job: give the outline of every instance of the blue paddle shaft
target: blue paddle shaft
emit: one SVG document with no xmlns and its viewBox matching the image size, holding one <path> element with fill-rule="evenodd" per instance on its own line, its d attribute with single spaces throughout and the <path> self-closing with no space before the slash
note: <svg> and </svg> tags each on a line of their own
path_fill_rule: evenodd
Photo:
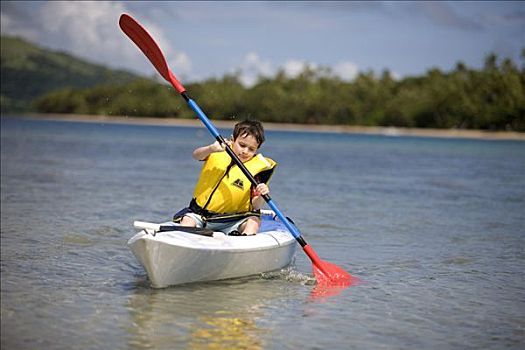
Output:
<svg viewBox="0 0 525 350">
<path fill-rule="evenodd" d="M 188 104 L 197 115 L 212 135 L 221 143 L 225 143 L 224 138 L 220 135 L 218 131 L 195 101 L 190 98 L 184 91 L 182 95 L 186 100 Z M 279 209 L 269 195 L 264 195 L 263 197 L 271 209 L 275 212 L 277 216 L 284 224 L 289 231 L 300 244 L 304 247 L 306 243 L 297 228 L 293 225 L 290 222 Z M 258 182 L 240 160 L 230 147 L 226 143 L 226 150 L 227 152 L 254 186 L 258 186 Z"/>
<path fill-rule="evenodd" d="M 187 101 L 188 105 L 190 106 L 213 136 L 217 139 L 222 139 L 222 138 L 218 131 L 215 127 L 210 121 L 209 119 L 197 104 L 195 101 L 190 98 L 189 97 L 188 99 L 186 94 L 183 95 Z"/>
<path fill-rule="evenodd" d="M 268 196 L 267 196 L 265 197 L 264 197 L 268 205 L 276 214 L 296 240 L 298 240 L 301 245 L 302 246 L 306 245 L 306 242 L 305 242 L 297 228 L 292 224 L 290 222 L 279 209 L 272 199 Z"/>
</svg>

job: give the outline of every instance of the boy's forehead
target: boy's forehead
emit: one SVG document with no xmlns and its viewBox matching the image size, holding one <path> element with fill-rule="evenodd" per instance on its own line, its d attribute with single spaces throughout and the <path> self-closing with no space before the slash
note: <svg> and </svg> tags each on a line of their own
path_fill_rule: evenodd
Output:
<svg viewBox="0 0 525 350">
<path fill-rule="evenodd" d="M 246 132 L 238 136 L 238 139 L 240 139 L 244 141 L 245 142 L 253 143 L 256 146 L 258 146 L 258 143 L 255 137 L 252 135 Z"/>
</svg>

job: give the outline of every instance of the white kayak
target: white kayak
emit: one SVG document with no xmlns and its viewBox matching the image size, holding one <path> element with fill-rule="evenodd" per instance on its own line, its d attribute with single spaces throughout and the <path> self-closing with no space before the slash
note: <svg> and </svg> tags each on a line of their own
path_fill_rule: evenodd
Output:
<svg viewBox="0 0 525 350">
<path fill-rule="evenodd" d="M 221 232 L 209 232 L 210 236 L 195 233 L 185 232 L 174 223 L 154 224 L 139 222 L 135 222 L 135 226 L 143 229 L 128 241 L 128 246 L 138 260 L 143 266 L 150 280 L 152 287 L 161 288 L 169 286 L 194 282 L 219 280 L 242 277 L 280 269 L 289 265 L 294 255 L 296 247 L 295 239 L 275 216 L 272 211 L 263 211 L 260 232 L 252 236 L 228 236 Z"/>
</svg>

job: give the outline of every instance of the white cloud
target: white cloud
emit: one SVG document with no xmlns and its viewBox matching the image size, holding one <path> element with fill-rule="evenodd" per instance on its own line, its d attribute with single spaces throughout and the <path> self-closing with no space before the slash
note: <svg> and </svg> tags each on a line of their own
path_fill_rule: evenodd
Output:
<svg viewBox="0 0 525 350">
<path fill-rule="evenodd" d="M 256 52 L 249 52 L 244 58 L 242 63 L 238 69 L 241 73 L 240 76 L 240 80 L 243 85 L 247 87 L 253 86 L 257 81 L 259 76 L 270 77 L 275 75 L 276 69 L 273 68 L 274 66 L 271 61 L 262 59 Z M 295 78 L 307 69 L 317 70 L 321 67 L 319 64 L 302 60 L 292 59 L 288 59 L 281 67 L 285 75 L 290 78 Z M 355 63 L 348 61 L 343 61 L 335 64 L 332 68 L 332 74 L 344 80 L 349 81 L 353 80 L 359 73 L 359 68 Z"/>
<path fill-rule="evenodd" d="M 0 20 L 1 34 L 3 35 L 18 36 L 33 41 L 35 41 L 38 37 L 39 30 L 35 28 L 35 22 L 28 13 L 18 8 L 17 3 L 5 1 L 1 3 L 1 16 Z"/>
<path fill-rule="evenodd" d="M 307 69 L 318 70 L 321 66 L 317 63 L 298 60 L 293 59 L 288 61 L 283 65 L 283 69 L 286 75 L 291 78 L 295 78 L 300 74 Z M 337 63 L 331 67 L 332 74 L 344 80 L 349 81 L 353 80 L 359 73 L 359 67 L 355 63 L 348 61 L 343 61 Z"/>
<path fill-rule="evenodd" d="M 350 81 L 354 79 L 358 74 L 359 70 L 358 66 L 354 63 L 349 61 L 342 61 L 344 62 L 339 62 L 334 65 L 333 67 L 333 71 L 335 75 L 339 77 L 343 80 Z"/>
<path fill-rule="evenodd" d="M 240 80 L 243 85 L 249 87 L 253 86 L 257 81 L 260 76 L 270 76 L 273 74 L 273 70 L 271 62 L 262 60 L 256 52 L 249 52 L 244 58 L 239 68 L 241 73 Z"/>
<path fill-rule="evenodd" d="M 179 52 L 172 54 L 167 57 L 169 67 L 177 77 L 186 77 L 190 73 L 192 69 L 192 65 L 191 61 L 189 57 L 186 53 L 182 52 Z"/>
<path fill-rule="evenodd" d="M 191 70 L 191 63 L 187 54 L 183 52 L 174 52 L 163 31 L 155 25 L 130 12 L 126 7 L 126 2 L 86 1 L 49 1 L 42 4 L 38 9 L 34 9 L 35 13 L 31 22 L 24 21 L 27 25 L 20 25 L 24 16 L 29 16 L 20 8 L 2 8 L 2 33 L 21 36 L 37 44 L 56 50 L 62 50 L 90 61 L 118 68 L 130 69 L 137 72 L 155 72 L 154 68 L 131 40 L 127 38 L 118 25 L 119 16 L 123 13 L 128 13 L 138 20 L 150 32 L 165 54 L 168 61 L 179 74 L 188 74 Z"/>
<path fill-rule="evenodd" d="M 116 27 L 119 15 L 125 11 L 124 7 L 121 3 L 96 2 L 60 2 L 51 1 L 42 6 L 40 19 L 42 23 L 46 23 L 45 30 L 45 35 L 49 35 L 56 40 L 60 38 L 62 45 L 71 49 L 73 53 L 79 54 L 86 57 L 92 57 L 102 56 L 112 52 L 119 43 L 119 34 Z"/>
<path fill-rule="evenodd" d="M 390 73 L 393 80 L 400 80 L 402 77 L 403 76 L 399 73 L 395 71 L 391 71 Z"/>
<path fill-rule="evenodd" d="M 291 78 L 295 78 L 296 77 L 306 69 L 308 68 L 315 69 L 317 68 L 317 64 L 304 61 L 296 60 L 292 59 L 285 62 L 284 66 L 283 64 L 283 69 L 286 75 Z"/>
</svg>

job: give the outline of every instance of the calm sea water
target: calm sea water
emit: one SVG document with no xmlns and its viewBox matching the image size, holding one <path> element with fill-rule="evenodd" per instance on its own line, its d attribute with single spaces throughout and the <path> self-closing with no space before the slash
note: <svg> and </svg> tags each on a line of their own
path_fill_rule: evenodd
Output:
<svg viewBox="0 0 525 350">
<path fill-rule="evenodd" d="M 200 165 L 191 158 L 193 148 L 213 141 L 205 129 L 43 121 L 1 118 L 1 349 L 503 349 L 523 349 L 525 342 L 525 142 L 491 141 L 287 132 L 269 132 L 262 152 L 280 162 L 271 184 L 272 197 L 286 215 L 292 217 L 308 242 L 323 259 L 337 264 L 365 281 L 331 298 L 313 298 L 310 261 L 299 248 L 293 266 L 284 271 L 230 281 L 203 283 L 157 290 L 149 288 L 147 276 L 125 244 L 134 233 L 133 220 L 162 222 L 188 203 Z"/>
</svg>

